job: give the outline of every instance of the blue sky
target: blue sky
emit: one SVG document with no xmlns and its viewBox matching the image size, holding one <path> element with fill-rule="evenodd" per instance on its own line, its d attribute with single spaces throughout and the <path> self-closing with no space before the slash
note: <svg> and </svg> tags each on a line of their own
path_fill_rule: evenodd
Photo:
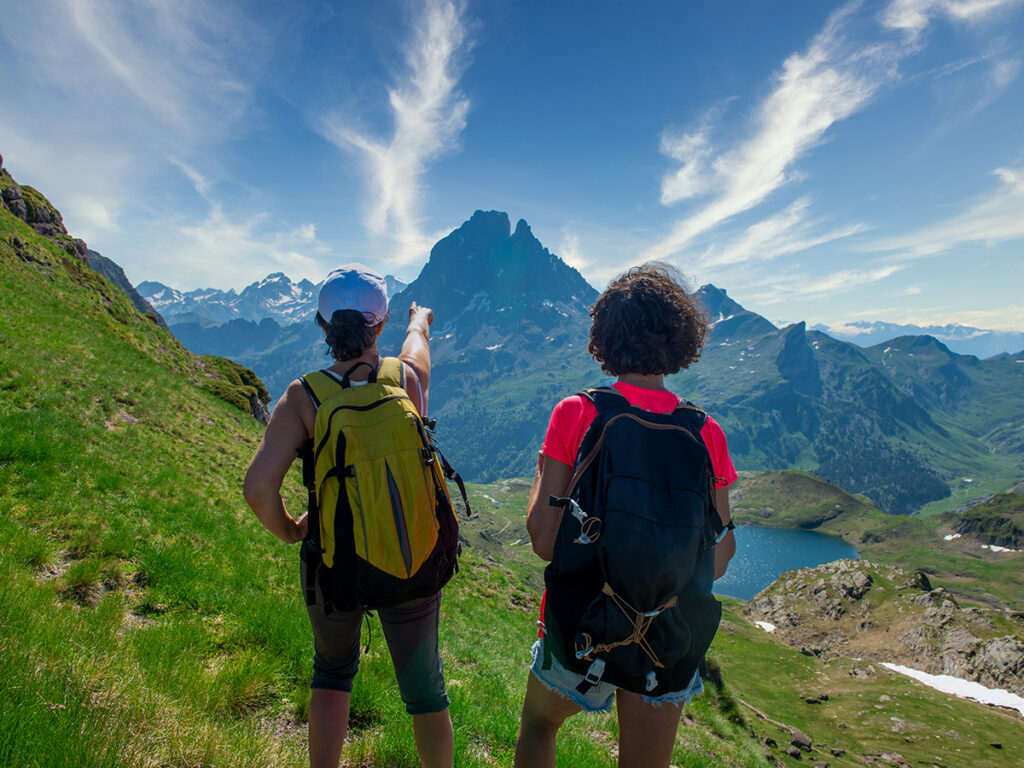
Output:
<svg viewBox="0 0 1024 768">
<path fill-rule="evenodd" d="M 1024 2 L 1020 0 L 899 0 L 841 3 L 818 0 L 690 0 L 686 2 L 315 2 L 0 0 L 0 154 L 16 179 L 41 189 L 63 211 L 68 229 L 123 266 L 132 281 L 159 280 L 179 288 L 239 288 L 274 271 L 317 280 L 338 263 L 359 260 L 408 280 L 416 276 L 434 242 L 482 207 L 529 221 L 538 238 L 600 288 L 619 270 L 652 257 L 676 264 L 698 284 L 712 282 L 773 321 L 963 323 L 988 328 L 1024 330 Z"/>
</svg>

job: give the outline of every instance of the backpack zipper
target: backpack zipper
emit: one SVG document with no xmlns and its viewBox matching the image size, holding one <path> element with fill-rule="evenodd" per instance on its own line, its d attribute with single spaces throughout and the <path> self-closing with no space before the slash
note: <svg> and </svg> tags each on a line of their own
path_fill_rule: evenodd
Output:
<svg viewBox="0 0 1024 768">
<path fill-rule="evenodd" d="M 370 410 L 388 401 L 402 399 L 409 399 L 407 395 L 391 395 L 364 406 L 341 405 L 334 408 L 329 415 L 324 436 L 314 452 L 314 468 L 319 456 L 326 444 L 331 432 L 331 422 L 336 414 L 340 411 L 344 410 L 363 411 Z M 341 461 L 344 461 L 344 457 L 341 457 Z"/>
<path fill-rule="evenodd" d="M 401 497 L 389 465 L 385 460 L 386 477 L 396 532 L 407 574 L 407 578 L 411 576 L 412 560 L 412 553 L 404 517 L 404 510 L 402 506 Z"/>
</svg>

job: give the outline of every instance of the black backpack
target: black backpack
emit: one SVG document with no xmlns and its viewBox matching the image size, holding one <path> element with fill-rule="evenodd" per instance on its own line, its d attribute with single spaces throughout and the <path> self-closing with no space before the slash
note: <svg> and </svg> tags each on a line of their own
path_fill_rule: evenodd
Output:
<svg viewBox="0 0 1024 768">
<path fill-rule="evenodd" d="M 710 592 L 714 576 L 714 544 L 722 526 L 714 504 L 714 477 L 710 456 L 700 434 L 707 414 L 684 400 L 670 413 L 658 414 L 634 407 L 615 389 L 601 388 L 580 393 L 596 406 L 598 415 L 583 437 L 565 498 L 551 497 L 550 504 L 563 507 L 551 563 L 546 567 L 545 648 L 565 667 L 585 676 L 578 689 L 582 694 L 601 680 L 644 695 L 657 696 L 685 689 L 701 663 L 721 620 L 721 605 Z"/>
</svg>

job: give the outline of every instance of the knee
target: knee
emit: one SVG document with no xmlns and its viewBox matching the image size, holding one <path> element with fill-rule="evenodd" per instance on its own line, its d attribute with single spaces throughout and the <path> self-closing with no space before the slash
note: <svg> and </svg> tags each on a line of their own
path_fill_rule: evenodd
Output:
<svg viewBox="0 0 1024 768">
<path fill-rule="evenodd" d="M 549 711 L 531 711 L 525 708 L 524 709 L 521 720 L 521 729 L 536 734 L 555 735 L 567 717 Z"/>
</svg>

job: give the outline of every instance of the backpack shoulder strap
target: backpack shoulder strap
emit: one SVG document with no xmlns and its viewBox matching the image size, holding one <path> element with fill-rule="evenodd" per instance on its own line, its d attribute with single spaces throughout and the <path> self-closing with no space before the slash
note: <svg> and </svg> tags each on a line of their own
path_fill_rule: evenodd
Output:
<svg viewBox="0 0 1024 768">
<path fill-rule="evenodd" d="M 405 378 L 405 374 L 404 367 L 400 359 L 395 357 L 385 357 L 381 361 L 376 378 L 377 383 L 389 385 L 404 388 Z"/>
<path fill-rule="evenodd" d="M 319 409 L 320 404 L 336 391 L 341 388 L 341 384 L 332 372 L 326 370 L 322 370 L 306 374 L 299 379 L 313 403 L 315 408 Z"/>
<path fill-rule="evenodd" d="M 613 409 L 618 410 L 626 407 L 630 407 L 628 400 L 617 390 L 612 387 L 600 387 L 596 388 L 591 388 L 578 393 L 582 397 L 589 401 L 595 406 L 599 413 Z"/>
<path fill-rule="evenodd" d="M 687 400 L 681 398 L 673 413 L 678 417 L 682 417 L 689 421 L 695 422 L 697 427 L 698 432 L 702 429 L 707 419 L 707 413 Z"/>
</svg>

